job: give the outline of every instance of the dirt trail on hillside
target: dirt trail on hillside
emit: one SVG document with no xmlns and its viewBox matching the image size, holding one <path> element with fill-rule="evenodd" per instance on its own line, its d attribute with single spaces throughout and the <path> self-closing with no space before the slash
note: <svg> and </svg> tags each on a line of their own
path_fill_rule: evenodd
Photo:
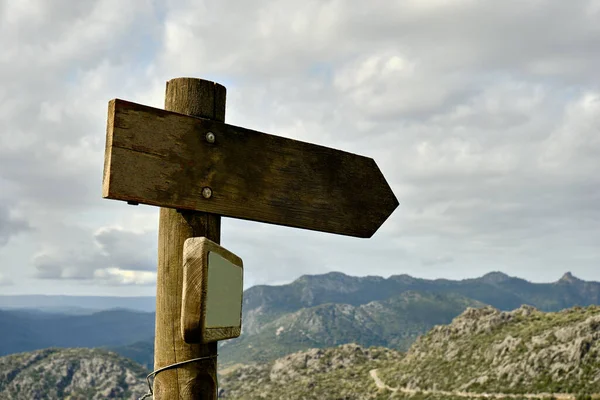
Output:
<svg viewBox="0 0 600 400">
<path fill-rule="evenodd" d="M 403 388 L 393 388 L 384 383 L 379 377 L 377 373 L 377 369 L 373 369 L 369 371 L 369 376 L 373 379 L 377 388 L 388 390 L 394 392 L 400 392 L 408 394 L 414 394 L 418 393 L 440 395 L 460 397 L 471 398 L 488 398 L 492 397 L 499 398 L 517 398 L 540 399 L 553 397 L 558 400 L 576 400 L 576 395 L 561 393 L 557 393 L 551 394 L 547 393 L 533 394 L 516 394 L 494 393 L 478 393 L 472 392 L 452 391 L 430 390 L 418 390 Z M 592 395 L 592 398 L 596 399 L 600 398 L 600 395 Z"/>
</svg>

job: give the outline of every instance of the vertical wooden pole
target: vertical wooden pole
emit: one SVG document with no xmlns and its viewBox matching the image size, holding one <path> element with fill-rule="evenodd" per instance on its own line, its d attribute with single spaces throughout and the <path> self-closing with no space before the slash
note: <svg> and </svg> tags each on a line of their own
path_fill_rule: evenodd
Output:
<svg viewBox="0 0 600 400">
<path fill-rule="evenodd" d="M 216 243 L 220 243 L 220 216 L 208 213 L 161 208 L 159 222 L 155 341 L 154 370 L 194 358 L 210 356 L 215 358 L 185 364 L 173 369 L 166 369 L 155 376 L 153 391 L 155 400 L 177 399 L 182 400 L 213 400 L 217 398 L 216 369 L 217 342 L 204 345 L 185 343 L 182 338 L 180 324 L 182 289 L 182 268 L 183 244 L 187 238 L 204 236 Z M 165 102 L 165 110 L 216 120 L 224 122 L 225 113 L 226 89 L 221 85 L 205 80 L 189 78 L 176 78 L 167 82 Z"/>
</svg>

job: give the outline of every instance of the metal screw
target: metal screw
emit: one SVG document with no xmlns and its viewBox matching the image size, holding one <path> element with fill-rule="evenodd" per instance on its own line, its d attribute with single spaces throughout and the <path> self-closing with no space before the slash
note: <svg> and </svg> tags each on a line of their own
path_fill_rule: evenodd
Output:
<svg viewBox="0 0 600 400">
<path fill-rule="evenodd" d="M 206 139 L 208 143 L 214 143 L 215 141 L 215 135 L 211 132 L 207 132 L 206 135 Z"/>
<path fill-rule="evenodd" d="M 212 196 L 212 189 L 209 187 L 204 187 L 202 190 L 202 194 L 204 198 L 208 199 L 209 198 Z"/>
</svg>

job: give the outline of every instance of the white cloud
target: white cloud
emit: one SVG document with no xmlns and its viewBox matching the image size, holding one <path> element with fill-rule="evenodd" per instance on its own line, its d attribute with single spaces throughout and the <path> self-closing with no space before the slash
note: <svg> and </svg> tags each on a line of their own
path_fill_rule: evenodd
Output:
<svg viewBox="0 0 600 400">
<path fill-rule="evenodd" d="M 5 286 L 9 286 L 14 285 L 14 281 L 10 278 L 4 274 L 0 272 L 0 287 Z"/>
<path fill-rule="evenodd" d="M 436 256 L 438 257 L 431 258 L 427 258 L 422 260 L 422 264 L 427 267 L 439 264 L 448 264 L 453 262 L 454 261 L 453 257 L 449 256 Z"/>
<path fill-rule="evenodd" d="M 6 205 L 2 204 L 0 197 L 0 247 L 7 245 L 11 237 L 21 233 L 24 233 L 31 230 L 29 222 L 21 216 L 17 215 Z"/>
<path fill-rule="evenodd" d="M 568 2 L 560 0 L 522 2 L 417 0 L 398 2 L 377 0 L 349 5 L 343 1 L 171 2 L 140 1 L 124 3 L 111 0 L 87 3 L 0 0 L 0 125 L 0 241 L 3 273 L 11 278 L 23 273 L 51 279 L 105 287 L 120 285 L 150 287 L 155 277 L 157 208 L 129 206 L 100 198 L 107 102 L 116 97 L 162 107 L 165 81 L 182 75 L 216 80 L 228 88 L 227 122 L 373 157 L 394 189 L 401 206 L 369 241 L 224 219 L 223 244 L 245 260 L 246 284 L 282 282 L 302 274 L 339 270 L 358 275 L 410 273 L 421 276 L 470 277 L 498 269 L 531 279 L 553 279 L 569 269 L 582 278 L 597 279 L 600 242 L 599 137 L 600 125 L 600 42 L 600 10 L 594 1 Z"/>
<path fill-rule="evenodd" d="M 124 270 L 116 268 L 105 268 L 105 269 L 94 270 L 94 279 L 102 284 L 119 285 L 154 285 L 156 282 L 156 272 L 142 271 Z"/>
<path fill-rule="evenodd" d="M 594 172 L 598 167 L 597 155 L 600 154 L 600 137 L 599 133 L 600 121 L 600 92 L 586 92 L 566 105 L 564 116 L 559 125 L 543 143 L 543 150 L 539 158 L 540 167 L 554 173 L 561 175 L 579 176 L 585 179 L 589 178 L 597 182 Z"/>
<path fill-rule="evenodd" d="M 91 280 L 98 279 L 117 284 L 121 283 L 125 284 L 146 282 L 150 277 L 155 276 L 157 247 L 156 238 L 156 231 L 143 231 L 129 230 L 118 227 L 103 227 L 97 230 L 93 235 L 83 229 L 65 228 L 65 236 L 58 237 L 51 245 L 49 240 L 42 250 L 33 256 L 33 263 L 36 269 L 35 276 L 44 279 L 68 279 Z M 68 241 L 70 235 L 73 240 Z"/>
</svg>

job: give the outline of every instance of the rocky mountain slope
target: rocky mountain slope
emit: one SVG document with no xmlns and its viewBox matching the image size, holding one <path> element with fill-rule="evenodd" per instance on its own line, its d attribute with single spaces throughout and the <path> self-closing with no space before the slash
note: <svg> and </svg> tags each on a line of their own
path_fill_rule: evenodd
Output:
<svg viewBox="0 0 600 400">
<path fill-rule="evenodd" d="M 78 400 L 137 399 L 148 391 L 145 377 L 148 373 L 146 369 L 132 361 L 105 350 L 77 349 L 49 349 L 0 357 L 0 399 L 23 400 L 46 400 L 63 399 Z"/>
<path fill-rule="evenodd" d="M 396 364 L 382 368 L 378 374 L 389 386 L 396 387 L 475 392 L 521 393 L 600 393 L 600 306 L 578 307 L 554 313 L 544 313 L 530 306 L 523 306 L 511 312 L 503 312 L 493 308 L 469 309 L 458 317 L 449 325 L 436 327 L 415 342 L 403 360 Z"/>
<path fill-rule="evenodd" d="M 448 323 L 468 307 L 482 307 L 482 303 L 454 294 L 436 294 L 408 291 L 385 300 L 371 302 L 363 305 L 355 306 L 348 304 L 323 304 L 283 315 L 275 320 L 265 324 L 260 330 L 260 334 L 245 335 L 238 339 L 227 342 L 221 348 L 220 362 L 225 365 L 240 362 L 266 362 L 296 351 L 315 347 L 319 348 L 336 346 L 347 343 L 356 343 L 366 347 L 375 346 L 383 346 L 406 351 L 415 339 L 435 325 Z"/>
<path fill-rule="evenodd" d="M 585 399 L 587 394 L 600 399 L 600 306 L 579 307 L 555 313 L 545 313 L 527 305 L 506 313 L 488 306 L 478 309 L 469 308 L 448 325 L 438 326 L 417 340 L 405 355 L 389 349 L 379 348 L 368 349 L 355 345 L 343 345 L 336 348 L 318 349 L 294 353 L 273 362 L 257 365 L 236 366 L 224 371 L 221 379 L 222 397 L 229 399 L 397 399 L 403 398 L 420 399 L 496 398 L 529 399 Z"/>
<path fill-rule="evenodd" d="M 396 363 L 402 358 L 402 354 L 393 350 L 378 347 L 366 348 L 353 344 L 346 344 L 335 348 L 323 349 L 313 349 L 292 354 L 266 364 L 237 366 L 222 372 L 220 380 L 220 398 L 231 399 L 287 399 L 291 400 L 318 399 L 339 399 L 349 400 L 387 398 L 381 396 L 373 380 L 369 378 L 369 371 L 380 366 Z"/>
</svg>

